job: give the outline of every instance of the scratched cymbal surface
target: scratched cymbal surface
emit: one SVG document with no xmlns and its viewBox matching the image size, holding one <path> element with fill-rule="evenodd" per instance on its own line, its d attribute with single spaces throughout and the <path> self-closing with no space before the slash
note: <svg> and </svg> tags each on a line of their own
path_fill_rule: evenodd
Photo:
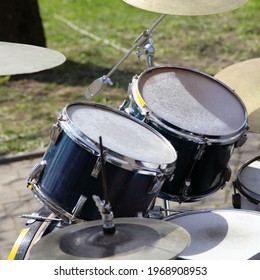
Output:
<svg viewBox="0 0 260 280">
<path fill-rule="evenodd" d="M 102 229 L 102 221 L 97 221 L 85 222 L 78 224 L 69 226 L 55 232 L 51 233 L 40 239 L 32 249 L 30 259 L 53 259 L 57 259 L 61 260 L 70 259 L 126 259 L 173 259 L 189 246 L 190 237 L 187 231 L 180 227 L 170 223 L 154 219 L 140 218 L 116 218 L 114 221 L 117 231 L 113 234 L 105 234 Z"/>
</svg>

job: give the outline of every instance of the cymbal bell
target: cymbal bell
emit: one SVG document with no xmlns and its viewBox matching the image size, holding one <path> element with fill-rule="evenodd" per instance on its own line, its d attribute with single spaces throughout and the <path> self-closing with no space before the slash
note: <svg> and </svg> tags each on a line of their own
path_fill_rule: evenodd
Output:
<svg viewBox="0 0 260 280">
<path fill-rule="evenodd" d="M 221 81 L 234 90 L 236 94 L 240 97 L 243 102 L 244 103 L 248 113 L 249 128 L 251 132 L 260 133 L 260 57 L 252 59 L 237 63 L 226 68 L 215 75 L 215 79 L 216 78 Z"/>
<path fill-rule="evenodd" d="M 195 0 L 197 1 L 191 0 L 133 0 L 122 0 L 131 5 L 145 10 L 159 13 L 163 14 L 180 15 L 190 16 L 205 15 L 216 14 L 225 12 L 233 10 L 238 8 L 245 4 L 248 1 L 246 0 Z"/>
<path fill-rule="evenodd" d="M 50 49 L 31 45 L 15 43 L 4 42 L 0 42 L 0 76 L 12 75 L 21 74 L 25 74 L 37 72 L 55 67 L 61 64 L 66 60 L 65 56 L 57 51 Z"/>
<path fill-rule="evenodd" d="M 173 259 L 186 249 L 190 241 L 190 237 L 186 230 L 181 227 L 174 224 L 158 220 L 143 218 L 117 218 L 113 220 L 116 228 L 115 234 L 104 234 L 101 220 L 81 223 L 75 225 L 71 225 L 45 236 L 37 242 L 31 250 L 30 259 L 35 260 L 64 260 L 68 259 L 73 260 L 94 259 L 129 260 L 142 259 L 146 260 L 151 259 Z"/>
</svg>

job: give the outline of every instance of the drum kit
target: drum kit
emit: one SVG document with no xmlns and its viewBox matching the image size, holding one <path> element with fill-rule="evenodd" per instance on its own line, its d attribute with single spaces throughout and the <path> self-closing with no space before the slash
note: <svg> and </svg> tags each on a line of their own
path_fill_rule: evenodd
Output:
<svg viewBox="0 0 260 280">
<path fill-rule="evenodd" d="M 35 259 L 39 260 L 68 259 L 160 259 L 260 259 L 260 193 L 259 189 L 260 173 L 260 155 L 242 166 L 234 186 L 234 209 L 218 209 L 177 212 L 168 216 L 169 201 L 187 203 L 206 199 L 224 186 L 231 176 L 231 170 L 228 164 L 234 149 L 242 146 L 247 141 L 247 133 L 251 124 L 254 132 L 259 133 L 259 101 L 260 81 L 257 74 L 260 70 L 260 59 L 255 59 L 239 63 L 225 69 L 214 77 L 198 71 L 177 66 L 154 66 L 151 33 L 167 14 L 178 15 L 207 15 L 229 11 L 238 8 L 247 2 L 246 0 L 213 1 L 167 0 L 123 0 L 135 7 L 162 14 L 156 23 L 137 38 L 134 45 L 108 74 L 94 81 L 86 91 L 86 98 L 91 99 L 112 83 L 110 77 L 131 52 L 138 49 L 138 55 L 146 54 L 148 68 L 138 76 L 134 76 L 129 86 L 128 98 L 117 110 L 89 101 L 71 102 L 60 113 L 50 132 L 50 143 L 41 161 L 32 168 L 26 184 L 43 206 L 37 213 L 20 216 L 28 219 L 10 254 L 9 259 Z M 64 56 L 54 51 L 42 48 L 17 44 L 0 43 L 1 56 L 5 61 L 0 75 L 11 75 L 39 71 L 56 66 L 64 62 Z M 156 206 L 156 198 L 164 199 L 165 207 Z M 247 79 L 244 75 L 251 71 Z"/>
</svg>

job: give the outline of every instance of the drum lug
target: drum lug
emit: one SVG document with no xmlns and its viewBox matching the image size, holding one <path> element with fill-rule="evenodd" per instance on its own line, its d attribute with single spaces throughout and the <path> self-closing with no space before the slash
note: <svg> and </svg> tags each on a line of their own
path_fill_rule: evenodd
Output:
<svg viewBox="0 0 260 280">
<path fill-rule="evenodd" d="M 68 119 L 66 115 L 65 115 L 61 112 L 60 112 L 57 119 L 59 123 L 60 122 L 67 121 L 67 119 Z"/>
<path fill-rule="evenodd" d="M 53 144 L 56 144 L 61 133 L 62 129 L 57 122 L 55 125 L 54 123 L 51 127 L 50 134 L 50 139 Z"/>
<path fill-rule="evenodd" d="M 172 182 L 175 176 L 174 172 L 168 179 L 169 182 Z"/>
<path fill-rule="evenodd" d="M 181 190 L 181 196 L 184 198 L 186 198 L 188 195 L 191 189 L 191 180 L 189 179 L 185 179 L 184 184 Z"/>
<path fill-rule="evenodd" d="M 148 189 L 148 194 L 155 194 L 159 192 L 164 182 L 164 180 L 163 176 L 156 176 L 153 181 L 153 182 L 152 186 Z"/>
<path fill-rule="evenodd" d="M 27 180 L 29 184 L 32 183 L 33 183 L 37 184 L 44 169 L 47 163 L 48 162 L 44 160 L 39 163 L 38 163 L 33 167 L 32 171 L 29 176 Z"/>
<path fill-rule="evenodd" d="M 248 138 L 247 135 L 247 133 L 244 133 L 240 139 L 236 142 L 235 143 L 234 147 L 237 148 L 238 148 L 244 145 Z"/>
<path fill-rule="evenodd" d="M 203 145 L 199 145 L 197 149 L 197 151 L 194 157 L 195 160 L 200 160 L 202 157 L 205 151 L 206 146 L 204 143 Z"/>
<path fill-rule="evenodd" d="M 97 178 L 102 168 L 102 166 L 101 157 L 99 156 L 92 171 L 91 176 L 92 176 L 96 178 Z M 104 161 L 105 159 L 106 154 L 104 151 Z"/>
<path fill-rule="evenodd" d="M 72 211 L 72 217 L 70 219 L 69 223 L 73 223 L 71 222 L 75 220 L 75 216 L 76 217 L 81 213 L 82 209 L 82 208 L 87 200 L 87 197 L 86 197 L 82 195 L 81 195 L 78 200 L 75 206 Z"/>
</svg>

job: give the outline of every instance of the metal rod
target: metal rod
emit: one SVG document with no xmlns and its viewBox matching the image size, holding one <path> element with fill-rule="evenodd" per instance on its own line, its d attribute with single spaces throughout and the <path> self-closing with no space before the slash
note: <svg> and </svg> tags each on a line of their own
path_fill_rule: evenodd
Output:
<svg viewBox="0 0 260 280">
<path fill-rule="evenodd" d="M 100 145 L 100 155 L 101 161 L 102 177 L 102 185 L 104 194 L 105 206 L 108 202 L 108 194 L 107 185 L 106 176 L 105 163 L 103 147 L 102 138 L 100 135 L 99 139 Z"/>
<path fill-rule="evenodd" d="M 158 25 L 166 16 L 166 14 L 162 14 L 159 18 L 148 30 L 144 31 L 139 35 L 135 41 L 135 43 L 131 48 L 118 62 L 109 72 L 106 76 L 108 79 L 117 69 L 128 57 L 136 48 L 144 44 L 150 37 L 151 33 L 154 29 L 154 28 L 158 26 Z"/>
<path fill-rule="evenodd" d="M 139 35 L 135 41 L 134 45 L 131 48 L 116 64 L 109 72 L 107 75 L 103 75 L 103 76 L 95 80 L 90 84 L 85 93 L 85 98 L 90 99 L 97 95 L 101 93 L 108 84 L 112 86 L 113 83 L 110 78 L 110 77 L 127 58 L 137 47 L 144 46 L 149 41 L 152 47 L 151 40 L 151 33 L 154 28 L 161 22 L 166 15 L 167 14 L 162 14 L 159 18 L 149 29 L 144 31 Z M 150 50 L 146 50 L 148 58 L 147 59 L 148 67 L 152 67 L 153 65 L 153 56 L 154 50 L 151 52 L 148 51 Z M 139 54 L 140 56 L 140 51 Z"/>
<path fill-rule="evenodd" d="M 61 219 L 57 218 L 43 217 L 45 216 L 31 215 L 23 214 L 19 216 L 19 218 L 34 219 L 32 220 L 43 221 L 62 221 Z"/>
</svg>

